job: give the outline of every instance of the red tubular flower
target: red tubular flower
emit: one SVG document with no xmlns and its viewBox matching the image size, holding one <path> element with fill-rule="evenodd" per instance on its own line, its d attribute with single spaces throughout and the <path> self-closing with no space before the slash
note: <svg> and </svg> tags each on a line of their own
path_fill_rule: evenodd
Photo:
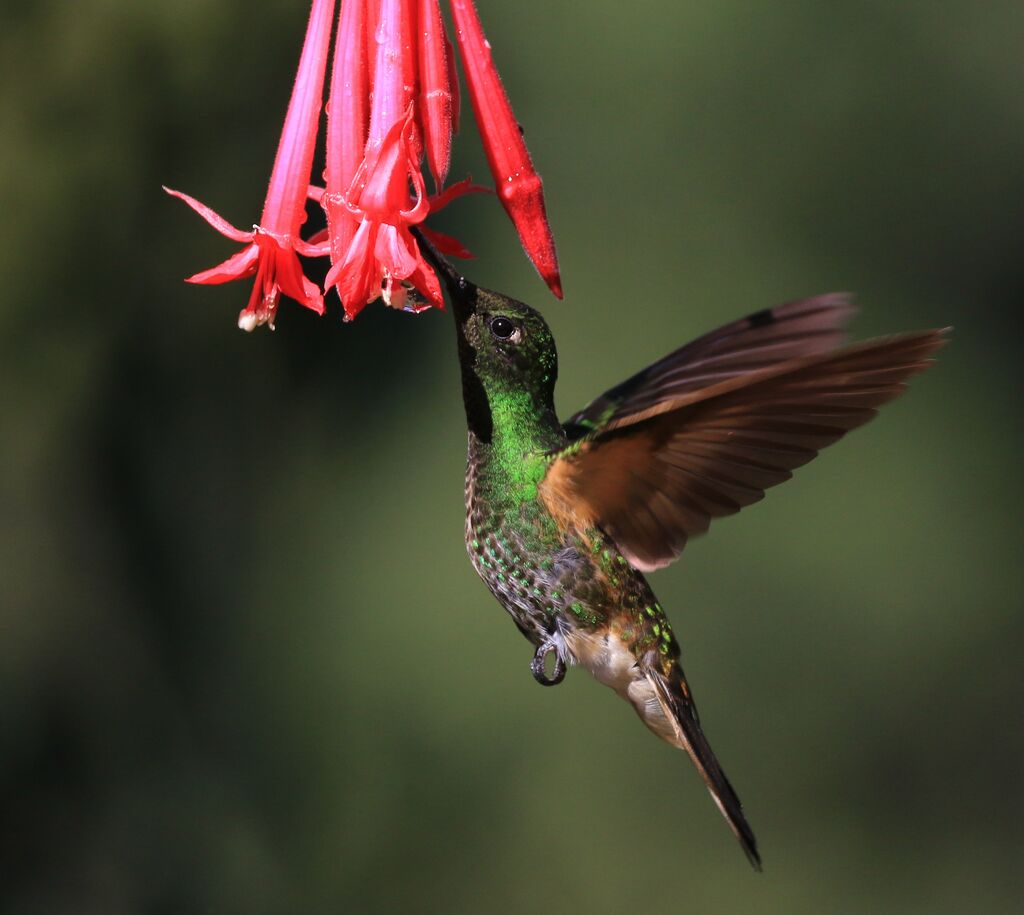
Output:
<svg viewBox="0 0 1024 915">
<path fill-rule="evenodd" d="M 472 104 L 484 147 L 502 204 L 516 228 L 525 250 L 540 275 L 558 298 L 563 298 L 555 246 L 546 215 L 541 179 L 534 169 L 522 133 L 491 57 L 491 47 L 485 36 L 472 0 L 451 0 L 456 32 Z"/>
<path fill-rule="evenodd" d="M 367 138 L 369 111 L 369 70 L 367 64 L 367 0 L 342 0 L 332 70 L 328 109 L 328 137 L 325 174 L 326 192 L 321 201 L 327 217 L 331 261 L 336 262 L 343 260 L 358 225 L 344 205 L 344 197 L 362 160 Z"/>
<path fill-rule="evenodd" d="M 327 176 L 330 186 L 324 197 L 325 207 L 344 211 L 359 224 L 352 236 L 341 236 L 329 223 L 332 263 L 324 286 L 337 289 L 348 319 L 354 318 L 365 305 L 382 296 L 387 304 L 416 311 L 431 305 L 444 306 L 437 276 L 424 260 L 408 227 L 423 221 L 431 209 L 419 165 L 422 149 L 413 101 L 417 79 L 414 0 L 381 0 L 375 33 L 376 44 L 369 123 L 364 158 L 343 191 L 337 192 L 333 174 Z M 328 162 L 332 161 L 333 148 L 355 133 L 353 126 L 345 123 L 352 111 L 346 111 L 330 127 L 328 135 Z M 361 42 L 359 35 L 340 35 L 337 54 Z M 420 291 L 429 303 L 421 306 L 406 296 L 406 282 Z M 458 243 L 448 239 L 449 249 L 465 253 Z M 347 86 L 359 84 L 354 76 L 343 84 Z M 342 253 L 340 241 L 348 241 Z M 329 107 L 335 108 L 334 92 Z M 471 188 L 459 187 L 461 193 Z"/>
<path fill-rule="evenodd" d="M 449 168 L 452 131 L 453 105 L 450 57 L 438 0 L 419 0 L 419 38 L 420 116 L 424 126 L 428 162 L 438 190 L 442 187 Z"/>
<path fill-rule="evenodd" d="M 361 221 L 344 259 L 335 263 L 326 279 L 327 288 L 336 285 L 348 318 L 353 318 L 367 304 L 382 296 L 388 305 L 405 306 L 406 298 L 401 283 L 407 280 L 415 286 L 435 305 L 444 305 L 439 283 L 431 268 L 426 264 L 408 227 L 423 221 L 430 208 L 414 152 L 413 115 L 411 104 L 405 118 L 393 124 L 378 147 L 369 150 L 353 181 L 346 204 L 349 214 Z M 417 197 L 413 203 L 409 191 L 410 179 Z"/>
<path fill-rule="evenodd" d="M 450 162 L 451 137 L 458 104 L 452 49 L 445 33 L 438 0 L 343 0 L 329 110 L 327 191 L 322 198 L 328 217 L 332 266 L 325 287 L 336 286 L 349 320 L 375 298 L 384 297 L 386 304 L 406 306 L 405 285 L 413 285 L 433 304 L 442 305 L 437 277 L 423 259 L 409 229 L 458 194 L 480 189 L 461 182 L 446 191 L 441 190 Z M 494 66 L 472 4 L 452 0 L 469 84 L 482 136 L 500 196 L 540 274 L 560 298 L 561 288 L 554 245 L 544 211 L 542 189 Z M 355 139 L 361 135 L 361 107 L 347 103 L 365 85 L 370 86 L 370 111 L 364 159 L 353 175 Z M 365 29 L 375 37 L 365 62 L 366 76 L 358 72 L 359 49 L 366 41 L 356 26 L 358 12 L 346 12 L 345 5 L 361 6 L 368 15 L 377 10 L 376 26 L 370 18 Z M 425 198 L 420 162 L 423 147 L 440 192 L 435 198 Z M 423 228 L 444 252 L 464 257 L 470 253 L 457 240 Z"/>
<path fill-rule="evenodd" d="M 381 145 L 393 125 L 403 120 L 413 93 L 414 65 L 413 20 L 412 0 L 380 0 L 378 21 L 375 36 L 377 45 L 374 68 L 372 102 L 367 152 Z"/>
<path fill-rule="evenodd" d="M 218 266 L 187 278 L 192 283 L 220 283 L 256 275 L 256 281 L 248 305 L 239 315 L 239 328 L 250 330 L 263 323 L 273 325 L 281 292 L 322 315 L 324 306 L 319 288 L 304 276 L 297 253 L 316 253 L 300 239 L 299 231 L 305 219 L 305 204 L 315 145 L 335 0 L 313 0 L 307 29 L 296 77 L 266 196 L 260 223 L 249 233 L 232 226 L 213 211 L 188 195 L 165 188 L 168 193 L 183 200 L 219 232 L 235 241 L 248 242 L 247 247 Z"/>
<path fill-rule="evenodd" d="M 328 106 L 325 188 L 310 185 L 335 0 L 313 0 L 300 62 L 259 225 L 243 232 L 190 196 L 170 189 L 222 234 L 247 246 L 222 264 L 188 278 L 193 283 L 220 283 L 256 276 L 249 303 L 239 316 L 239 326 L 247 330 L 274 321 L 282 293 L 321 314 L 324 307 L 320 289 L 304 276 L 298 256 L 331 256 L 325 289 L 337 288 L 348 320 L 377 298 L 412 311 L 443 304 L 438 278 L 423 258 L 410 229 L 460 195 L 486 190 L 463 180 L 444 188 L 451 157 L 451 138 L 459 118 L 459 98 L 453 46 L 446 35 L 439 0 L 341 0 Z M 458 41 L 483 142 L 500 197 L 540 275 L 559 298 L 562 294 L 554 245 L 545 214 L 543 191 L 491 58 L 472 0 L 452 0 Z M 321 203 L 328 227 L 304 241 L 300 236 L 308 197 Z M 420 226 L 442 252 L 459 257 L 472 256 L 457 239 Z M 438 189 L 436 195 L 427 198 L 421 164 L 424 154 Z M 414 287 L 423 298 L 407 296 Z"/>
</svg>

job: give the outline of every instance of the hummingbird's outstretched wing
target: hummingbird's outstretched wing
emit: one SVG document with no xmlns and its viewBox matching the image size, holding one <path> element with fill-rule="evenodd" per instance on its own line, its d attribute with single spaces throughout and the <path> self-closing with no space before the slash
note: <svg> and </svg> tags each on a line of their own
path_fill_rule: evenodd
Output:
<svg viewBox="0 0 1024 915">
<path fill-rule="evenodd" d="M 820 450 L 875 416 L 875 408 L 901 394 L 908 378 L 931 365 L 931 355 L 946 341 L 944 329 L 879 339 L 829 352 L 826 343 L 838 330 L 811 333 L 811 354 L 730 372 L 727 364 L 705 376 L 706 367 L 716 356 L 704 356 L 716 333 L 694 343 L 700 365 L 693 369 L 684 349 L 668 358 L 680 361 L 674 368 L 663 361 L 601 398 L 571 420 L 570 433 L 579 432 L 567 448 L 554 457 L 538 492 L 548 508 L 562 524 L 583 530 L 596 525 L 607 533 L 634 567 L 646 572 L 666 565 L 679 556 L 689 537 L 705 532 L 712 519 L 733 513 L 762 498 L 766 489 L 790 478 L 792 470 L 812 460 Z M 738 334 L 755 341 L 755 315 Z M 782 348 L 802 345 L 789 338 Z M 749 343 L 740 351 L 756 351 L 756 344 Z"/>
<path fill-rule="evenodd" d="M 570 440 L 578 439 L 604 426 L 612 416 L 623 416 L 640 411 L 653 404 L 691 392 L 730 378 L 760 370 L 792 358 L 814 355 L 836 349 L 847 341 L 846 325 L 856 312 L 852 297 L 845 293 L 831 293 L 784 304 L 757 312 L 723 326 L 674 351 L 603 394 L 567 420 L 564 426 Z"/>
</svg>

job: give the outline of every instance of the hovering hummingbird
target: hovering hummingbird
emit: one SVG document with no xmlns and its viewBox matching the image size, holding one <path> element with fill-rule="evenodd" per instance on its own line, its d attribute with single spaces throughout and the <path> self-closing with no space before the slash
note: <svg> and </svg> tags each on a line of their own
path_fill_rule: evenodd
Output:
<svg viewBox="0 0 1024 915">
<path fill-rule="evenodd" d="M 560 683 L 569 664 L 579 664 L 629 702 L 650 731 L 689 755 L 754 868 L 761 869 L 757 845 L 738 798 L 705 738 L 683 669 L 674 630 L 643 574 L 675 561 L 690 537 L 703 533 L 711 521 L 752 504 L 824 448 L 873 417 L 877 407 L 902 393 L 907 379 L 929 366 L 947 331 L 930 330 L 845 346 L 845 326 L 855 309 L 848 295 L 829 294 L 762 310 L 720 328 L 675 351 L 597 398 L 562 424 L 552 404 L 557 372 L 556 344 L 543 317 L 527 305 L 466 281 L 421 237 L 421 243 L 445 278 L 456 322 L 468 435 L 466 546 L 474 568 L 535 649 L 530 669 L 543 686 Z"/>
</svg>

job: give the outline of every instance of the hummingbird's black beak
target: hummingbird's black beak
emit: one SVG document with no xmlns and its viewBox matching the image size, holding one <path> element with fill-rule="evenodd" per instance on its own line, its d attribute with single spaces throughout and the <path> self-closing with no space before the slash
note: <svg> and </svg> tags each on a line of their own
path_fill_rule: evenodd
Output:
<svg viewBox="0 0 1024 915">
<path fill-rule="evenodd" d="M 476 311 L 477 287 L 460 274 L 416 226 L 412 226 L 411 231 L 426 259 L 441 276 L 447 289 L 453 312 L 459 324 L 464 323 L 467 318 Z"/>
<path fill-rule="evenodd" d="M 460 275 L 448 261 L 426 237 L 414 226 L 411 230 L 425 258 L 442 277 L 447 288 L 455 322 L 459 359 L 462 371 L 463 396 L 469 428 L 481 441 L 490 442 L 493 432 L 493 426 L 487 394 L 475 369 L 476 351 L 467 337 L 467 326 L 470 319 L 476 312 L 479 292 L 478 288 Z"/>
</svg>

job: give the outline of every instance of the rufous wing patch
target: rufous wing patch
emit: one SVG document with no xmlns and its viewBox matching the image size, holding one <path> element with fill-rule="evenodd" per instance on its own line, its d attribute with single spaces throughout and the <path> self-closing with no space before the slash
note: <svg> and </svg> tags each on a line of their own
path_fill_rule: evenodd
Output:
<svg viewBox="0 0 1024 915">
<path fill-rule="evenodd" d="M 589 442 L 554 460 L 538 488 L 538 495 L 563 532 L 574 531 L 582 535 L 591 527 L 603 527 L 604 521 L 649 490 L 657 475 L 654 463 L 654 444 L 652 436 L 643 432 L 639 432 L 598 442 Z"/>
</svg>

